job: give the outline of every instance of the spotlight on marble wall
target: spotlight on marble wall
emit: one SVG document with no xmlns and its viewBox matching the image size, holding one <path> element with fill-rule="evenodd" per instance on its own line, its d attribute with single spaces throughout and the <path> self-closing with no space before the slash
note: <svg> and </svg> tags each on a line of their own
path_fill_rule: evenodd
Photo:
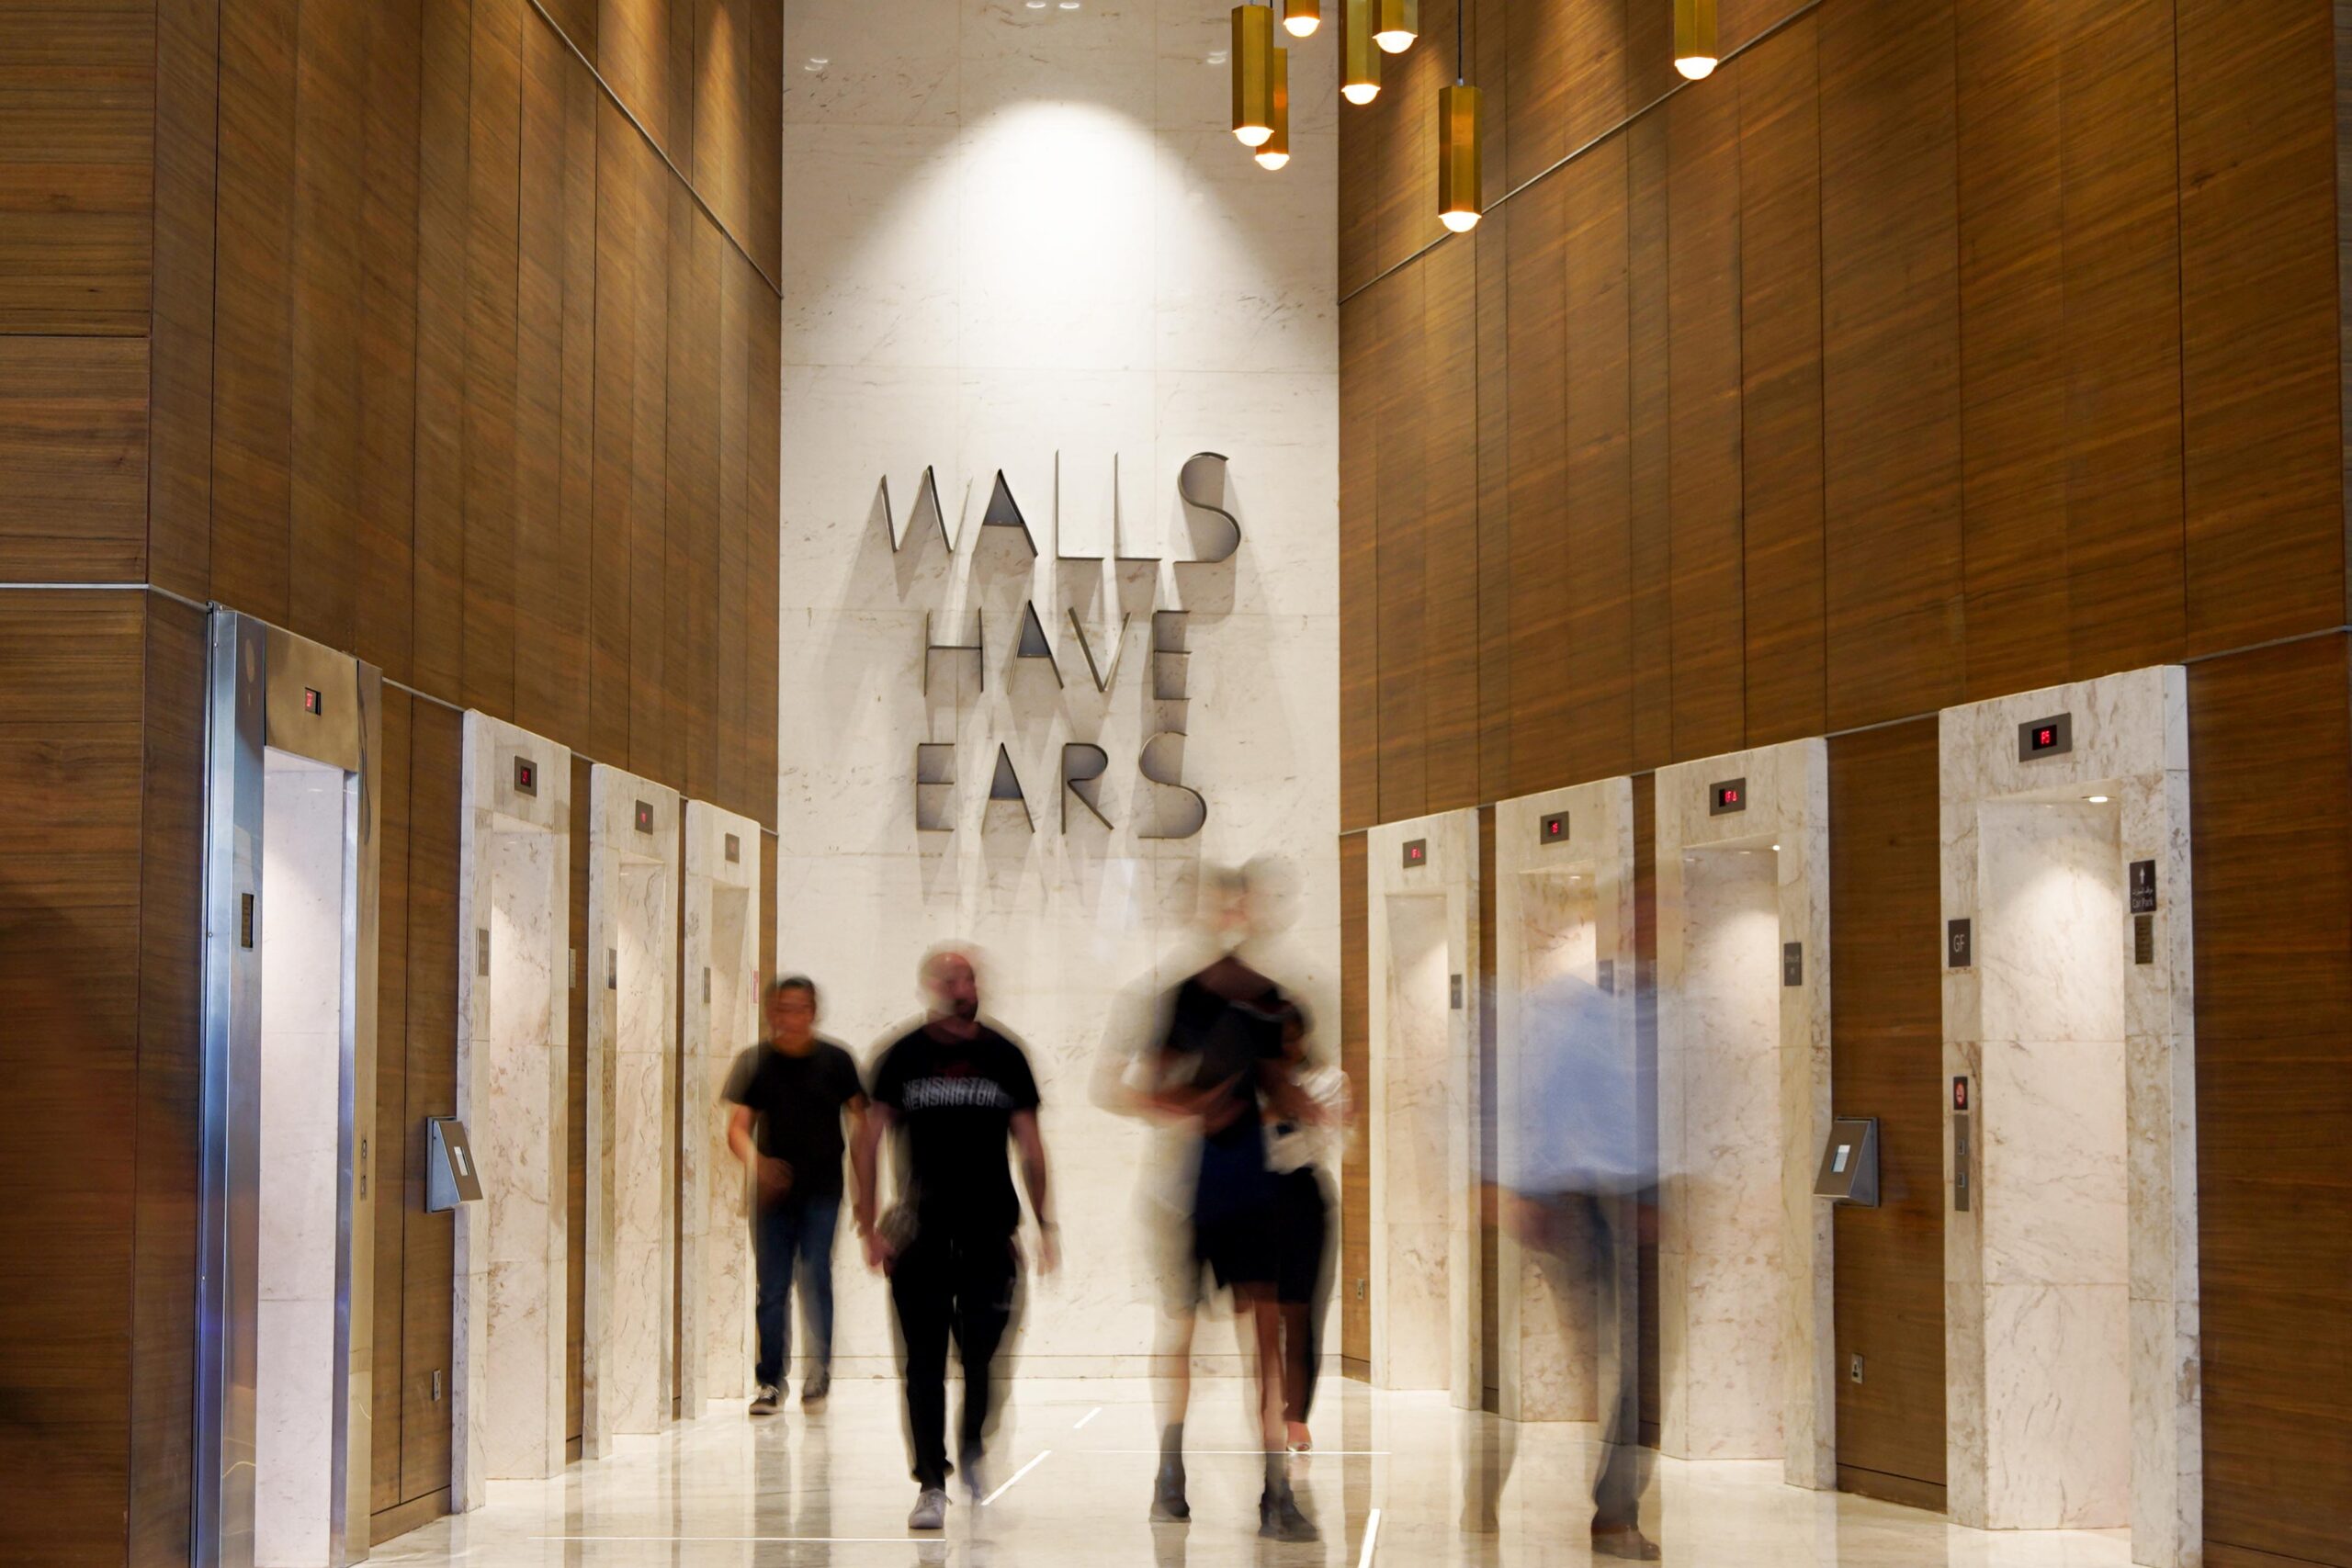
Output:
<svg viewBox="0 0 2352 1568">
<path fill-rule="evenodd" d="M 1946 949 L 1947 1264 L 1951 1508 L 1957 1522 L 1993 1529 L 2132 1528 L 2134 1561 L 2168 1568 L 2195 1560 L 2201 1540 L 2187 709 L 2185 671 L 2161 667 L 1945 711 L 1940 726 L 1944 898 L 1951 929 Z"/>
<path fill-rule="evenodd" d="M 591 771 L 588 941 L 582 977 L 589 991 L 586 1259 L 582 1443 L 590 1458 L 605 1452 L 614 1434 L 657 1434 L 670 1419 L 675 1385 L 675 1179 L 678 1130 L 677 1033 L 679 992 L 680 805 L 676 792 L 600 763 Z"/>
<path fill-rule="evenodd" d="M 1495 809 L 1495 961 L 1496 1107 L 1486 1108 L 1499 1172 L 1521 1168 L 1521 1142 L 1533 1130 L 1507 1109 L 1524 1104 L 1523 1086 L 1532 1065 L 1531 995 L 1566 976 L 1602 992 L 1623 1061 L 1634 1060 L 1635 932 L 1632 781 L 1618 778 L 1499 803 Z M 1600 1357 L 1595 1299 L 1588 1289 L 1572 1300 L 1559 1299 L 1553 1278 L 1506 1224 L 1498 1235 L 1498 1365 L 1500 1415 L 1521 1422 L 1595 1420 Z"/>
<path fill-rule="evenodd" d="M 347 1264 L 338 1235 L 341 1134 L 352 1117 L 345 1077 L 351 932 L 345 919 L 352 877 L 350 820 L 356 803 L 343 769 L 270 748 L 265 754 L 261 886 L 260 1085 L 254 1550 L 254 1568 L 329 1568 L 334 1552 L 335 1411 L 342 1386 L 336 1370 L 336 1317 Z"/>
<path fill-rule="evenodd" d="M 567 1322 L 567 996 L 571 969 L 568 921 L 571 756 L 567 749 L 477 712 L 464 719 L 464 796 L 460 844 L 458 1111 L 469 1133 L 484 1191 L 483 1201 L 459 1205 L 456 1225 L 452 1507 L 459 1512 L 481 1505 L 489 1480 L 552 1476 L 565 1464 Z"/>
<path fill-rule="evenodd" d="M 1819 1489 L 1835 1485 L 1831 1222 L 1828 1205 L 1812 1197 L 1814 1171 L 1830 1128 L 1827 749 L 1816 739 L 1677 765 L 1659 772 L 1657 787 L 1659 1030 L 1658 1102 L 1662 1188 L 1659 1270 L 1663 1450 L 1679 1458 L 1781 1460 L 1790 1483 Z"/>
<path fill-rule="evenodd" d="M 1372 1376 L 1375 1385 L 1393 1389 L 1446 1390 L 1460 1409 L 1482 1404 L 1483 1380 L 1477 1185 L 1478 833 L 1476 813 L 1464 810 L 1375 828 L 1369 835 L 1371 1079 L 1365 1105 L 1371 1137 Z"/>
<path fill-rule="evenodd" d="M 700 1416 L 710 1400 L 740 1400 L 749 1395 L 755 1345 L 752 1310 L 754 1284 L 744 1172 L 726 1145 L 720 1096 L 737 1055 L 762 1037 L 757 907 L 763 846 L 758 823 L 698 801 L 684 802 L 683 976 L 686 978 L 681 1097 L 682 1159 L 680 1411 L 688 1419 Z"/>
</svg>

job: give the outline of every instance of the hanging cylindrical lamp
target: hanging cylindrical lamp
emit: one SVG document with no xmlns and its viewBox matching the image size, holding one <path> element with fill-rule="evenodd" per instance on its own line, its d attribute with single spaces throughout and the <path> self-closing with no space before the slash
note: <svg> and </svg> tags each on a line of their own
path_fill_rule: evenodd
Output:
<svg viewBox="0 0 2352 1568">
<path fill-rule="evenodd" d="M 1400 53 L 1410 48 L 1418 35 L 1419 0 L 1376 0 L 1375 40 L 1382 51 L 1390 53 Z"/>
<path fill-rule="evenodd" d="M 1288 71 L 1289 49 L 1277 47 L 1272 52 L 1272 134 L 1265 142 L 1255 150 L 1256 163 L 1269 171 L 1282 169 L 1290 160 L 1290 109 Z"/>
<path fill-rule="evenodd" d="M 1341 93 L 1348 102 L 1360 106 L 1372 102 L 1379 93 L 1381 73 L 1380 52 L 1374 39 L 1374 12 L 1376 0 L 1344 0 L 1341 49 L 1343 68 Z"/>
<path fill-rule="evenodd" d="M 1717 0 L 1675 0 L 1675 66 L 1688 80 L 1701 80 L 1711 74 L 1719 63 L 1717 16 Z"/>
<path fill-rule="evenodd" d="M 1264 144 L 1273 134 L 1273 74 L 1274 71 L 1273 13 L 1270 6 L 1244 3 L 1232 9 L 1231 66 L 1233 96 L 1232 127 L 1234 134 L 1246 146 L 1255 149 Z"/>
<path fill-rule="evenodd" d="M 1439 186 L 1441 220 L 1451 232 L 1465 232 L 1476 226 L 1483 212 L 1483 96 L 1479 88 L 1466 85 L 1464 78 L 1464 52 L 1462 12 L 1466 6 L 1457 6 L 1456 84 L 1441 90 L 1439 109 L 1440 157 Z"/>
<path fill-rule="evenodd" d="M 1321 0 L 1283 0 L 1283 26 L 1293 36 L 1303 38 L 1310 36 L 1317 30 L 1321 18 Z"/>
</svg>

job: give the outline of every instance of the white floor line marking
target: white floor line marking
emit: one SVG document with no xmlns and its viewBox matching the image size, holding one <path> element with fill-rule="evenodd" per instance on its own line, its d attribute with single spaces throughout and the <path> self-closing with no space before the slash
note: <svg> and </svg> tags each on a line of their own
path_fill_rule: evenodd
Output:
<svg viewBox="0 0 2352 1568">
<path fill-rule="evenodd" d="M 1357 1568 L 1372 1568 L 1374 1559 L 1382 1510 L 1374 1508 L 1369 1512 Z"/>
<path fill-rule="evenodd" d="M 1039 1453 L 982 1500 L 980 1506 L 985 1506 L 992 1505 L 1014 1485 L 1046 1459 L 1051 1456 L 1053 1450 L 1047 1450 Z"/>
<path fill-rule="evenodd" d="M 1319 1457 L 1391 1457 L 1392 1450 L 1344 1450 L 1317 1448 L 1293 1454 L 1295 1460 L 1310 1460 Z M 1261 1450 L 1188 1448 L 1184 1451 L 1186 1457 L 1244 1456 L 1256 1459 L 1264 1457 Z M 1090 1456 L 1102 1455 L 1135 1456 L 1139 1455 L 1158 1456 L 1162 1450 L 1156 1449 L 1125 1448 L 1089 1449 L 1071 1450 Z"/>
<path fill-rule="evenodd" d="M 1091 1410 L 1075 1424 L 1073 1429 L 1082 1429 L 1097 1416 L 1102 1413 L 1104 1406 L 1097 1405 Z"/>
<path fill-rule="evenodd" d="M 535 1535 L 526 1538 L 532 1542 L 644 1544 L 877 1544 L 905 1545 L 912 1537 L 904 1535 L 880 1538 L 820 1538 L 746 1536 L 563 1535 Z"/>
</svg>

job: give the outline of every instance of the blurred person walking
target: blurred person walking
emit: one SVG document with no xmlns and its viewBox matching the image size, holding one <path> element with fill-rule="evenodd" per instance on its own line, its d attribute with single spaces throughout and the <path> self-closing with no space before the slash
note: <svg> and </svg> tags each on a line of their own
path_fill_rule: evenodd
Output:
<svg viewBox="0 0 2352 1568">
<path fill-rule="evenodd" d="M 843 1047 L 817 1034 L 818 994 L 814 981 L 796 975 L 772 983 L 763 998 L 769 1039 L 741 1053 L 724 1089 L 729 1147 L 752 1174 L 758 1348 L 751 1415 L 772 1415 L 780 1406 L 790 1352 L 790 1296 L 797 1269 L 810 1335 L 812 1369 L 802 1392 L 804 1407 L 820 1404 L 829 1394 L 833 1328 L 832 1262 L 843 1180 L 844 1112 L 854 1130 L 863 1127 L 867 1103 L 855 1063 Z"/>
<path fill-rule="evenodd" d="M 1354 1117 L 1348 1077 L 1333 1064 L 1317 1061 L 1309 1049 L 1309 1032 L 1302 1008 L 1284 1032 L 1284 1055 L 1298 1090 L 1313 1111 L 1314 1120 L 1283 1120 L 1268 1128 L 1267 1164 L 1273 1174 L 1277 1259 L 1275 1288 L 1283 1337 L 1285 1445 L 1295 1454 L 1313 1448 L 1308 1421 L 1320 1371 L 1320 1336 L 1329 1303 L 1335 1249 L 1336 1183 L 1340 1160 Z"/>
<path fill-rule="evenodd" d="M 1657 1562 L 1660 1550 L 1640 1530 L 1639 1509 L 1648 1483 L 1650 1452 L 1640 1445 L 1638 1424 L 1640 1349 L 1639 1246 L 1655 1221 L 1657 1175 L 1654 1141 L 1642 1128 L 1637 1066 L 1618 998 L 1575 976 L 1562 976 L 1531 990 L 1525 1000 L 1522 1089 L 1515 1103 L 1496 1111 L 1510 1135 L 1488 1174 L 1487 1198 L 1505 1224 L 1545 1273 L 1556 1303 L 1594 1302 L 1599 1362 L 1594 1382 L 1601 1448 L 1592 1490 L 1591 1548 L 1596 1556 Z M 1515 1423 L 1499 1423 L 1497 1452 L 1466 1484 L 1473 1529 L 1493 1531 L 1496 1506 L 1514 1458 Z"/>
<path fill-rule="evenodd" d="M 1021 1212 L 1008 1167 L 1008 1145 L 1017 1148 L 1025 1188 L 1040 1230 L 1038 1267 L 1049 1273 L 1058 1265 L 1058 1237 L 1049 1197 L 1047 1162 L 1037 1117 L 1041 1100 L 1026 1053 L 1015 1041 L 980 1018 L 978 967 L 967 951 L 944 946 L 926 955 L 919 973 L 929 1010 L 924 1022 L 888 1045 L 873 1070 L 873 1108 L 854 1150 L 855 1220 L 870 1266 L 887 1272 L 899 1331 L 908 1435 L 919 1495 L 908 1527 L 922 1530 L 944 1529 L 949 1499 L 945 1485 L 952 1469 L 960 1470 L 972 1501 L 985 1497 L 981 1463 L 995 1406 L 991 1364 L 1015 1321 L 1021 1264 L 1016 1237 Z M 888 1214 L 876 1214 L 878 1151 L 886 1133 L 904 1128 L 906 1175 L 899 1200 Z M 945 1359 L 951 1337 L 958 1349 L 965 1382 L 956 1465 L 950 1467 L 945 1448 Z"/>
</svg>

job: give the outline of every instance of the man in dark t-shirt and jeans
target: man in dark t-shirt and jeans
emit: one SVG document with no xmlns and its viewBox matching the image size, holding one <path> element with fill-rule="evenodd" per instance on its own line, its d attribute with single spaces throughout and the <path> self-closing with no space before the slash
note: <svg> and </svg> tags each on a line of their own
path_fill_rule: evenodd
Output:
<svg viewBox="0 0 2352 1568">
<path fill-rule="evenodd" d="M 856 1066 L 846 1049 L 815 1033 L 818 1011 L 816 985 L 804 976 L 790 976 L 770 986 L 764 1004 L 771 1039 L 741 1053 L 723 1091 L 729 1108 L 728 1145 L 753 1174 L 754 1203 L 752 1221 L 757 1276 L 756 1311 L 758 1351 L 752 1416 L 774 1414 L 782 1400 L 790 1347 L 789 1299 L 797 1263 L 802 1270 L 814 1366 L 803 1390 L 803 1405 L 815 1405 L 829 1393 L 833 1306 L 831 1266 L 843 1179 L 843 1112 L 857 1128 L 865 1122 L 866 1100 Z"/>
<path fill-rule="evenodd" d="M 981 1452 L 992 1409 L 991 1362 L 1012 1323 L 1020 1264 L 1015 1240 L 1021 1212 L 1008 1168 L 1007 1143 L 1018 1146 L 1025 1188 L 1040 1225 L 1039 1266 L 1049 1273 L 1057 1263 L 1057 1238 L 1048 1196 L 1046 1163 L 1036 1115 L 1041 1100 L 1022 1046 L 980 1020 L 974 964 L 963 952 L 941 948 L 925 958 L 921 974 L 930 1010 L 925 1022 L 888 1045 L 874 1069 L 874 1109 L 857 1143 L 855 1217 L 870 1265 L 888 1272 L 902 1345 L 902 1371 L 914 1476 L 921 1489 L 910 1529 L 942 1529 L 947 1513 L 944 1361 L 951 1333 L 959 1349 L 965 1382 L 958 1463 L 974 1503 L 982 1501 Z M 876 1154 L 886 1130 L 905 1126 L 908 1180 L 898 1205 L 876 1222 Z"/>
</svg>

